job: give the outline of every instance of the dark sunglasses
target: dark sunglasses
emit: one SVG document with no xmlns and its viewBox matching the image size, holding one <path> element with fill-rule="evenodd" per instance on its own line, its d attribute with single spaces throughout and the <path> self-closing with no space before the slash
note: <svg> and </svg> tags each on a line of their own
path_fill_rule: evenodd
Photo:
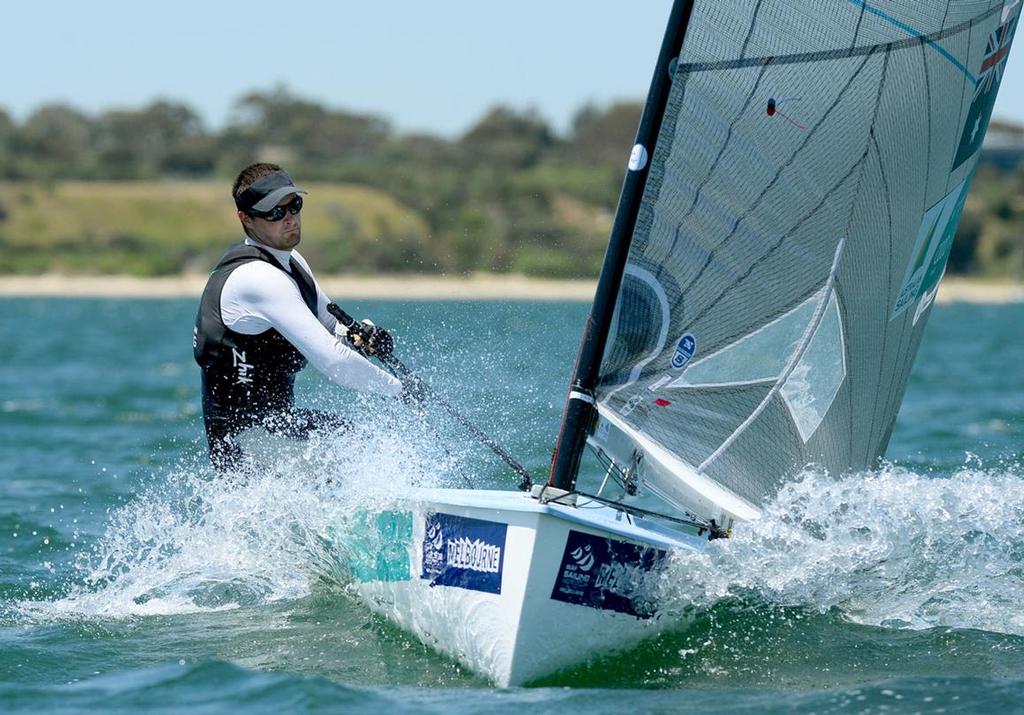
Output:
<svg viewBox="0 0 1024 715">
<path fill-rule="evenodd" d="M 260 212 L 253 210 L 249 211 L 249 215 L 270 222 L 277 222 L 282 220 L 285 216 L 286 212 L 295 215 L 299 213 L 303 206 L 303 200 L 301 196 L 295 196 L 297 197 L 287 204 L 276 206 L 268 212 Z"/>
</svg>

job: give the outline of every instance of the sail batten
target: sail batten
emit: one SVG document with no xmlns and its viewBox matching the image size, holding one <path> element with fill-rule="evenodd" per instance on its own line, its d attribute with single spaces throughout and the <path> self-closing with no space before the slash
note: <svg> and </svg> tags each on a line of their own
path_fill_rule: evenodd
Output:
<svg viewBox="0 0 1024 715">
<path fill-rule="evenodd" d="M 868 467 L 884 452 L 959 220 L 1021 8 L 1020 0 L 892 0 L 884 4 L 857 0 L 759 0 L 755 4 L 696 1 L 678 61 L 636 219 L 594 397 L 615 449 L 597 431 L 590 441 L 640 465 L 649 450 L 659 451 L 658 462 L 674 466 L 650 472 L 650 488 L 687 509 L 685 498 L 695 498 L 711 517 L 717 507 L 709 483 L 755 510 L 790 476 L 811 463 L 836 473 Z"/>
</svg>

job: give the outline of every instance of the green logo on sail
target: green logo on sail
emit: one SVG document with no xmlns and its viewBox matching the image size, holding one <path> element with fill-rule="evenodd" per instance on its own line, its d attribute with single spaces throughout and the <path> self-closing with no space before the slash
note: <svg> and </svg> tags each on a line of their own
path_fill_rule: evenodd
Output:
<svg viewBox="0 0 1024 715">
<path fill-rule="evenodd" d="M 896 318 L 909 306 L 917 302 L 936 288 L 944 273 L 961 214 L 963 210 L 970 182 L 968 178 L 928 210 L 923 217 L 915 244 L 890 319 Z"/>
</svg>

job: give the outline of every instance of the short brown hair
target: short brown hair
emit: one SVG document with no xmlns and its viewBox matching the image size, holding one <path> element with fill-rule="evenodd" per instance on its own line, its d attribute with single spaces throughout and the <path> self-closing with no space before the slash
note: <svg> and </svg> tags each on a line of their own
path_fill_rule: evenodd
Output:
<svg viewBox="0 0 1024 715">
<path fill-rule="evenodd" d="M 247 189 L 260 179 L 273 173 L 283 171 L 281 167 L 272 163 L 258 162 L 260 163 L 254 163 L 246 167 L 239 173 L 234 182 L 232 189 L 232 198 L 236 199 Z"/>
</svg>

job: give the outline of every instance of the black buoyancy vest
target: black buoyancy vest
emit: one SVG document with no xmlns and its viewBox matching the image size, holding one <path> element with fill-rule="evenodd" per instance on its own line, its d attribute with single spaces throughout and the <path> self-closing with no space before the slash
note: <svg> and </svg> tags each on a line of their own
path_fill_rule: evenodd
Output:
<svg viewBox="0 0 1024 715">
<path fill-rule="evenodd" d="M 205 417 L 226 419 L 239 428 L 252 425 L 265 415 L 292 408 L 294 375 L 307 363 L 303 355 L 274 328 L 255 335 L 246 335 L 231 330 L 224 324 L 221 312 L 221 296 L 225 282 L 235 269 L 252 261 L 263 261 L 283 271 L 281 264 L 268 252 L 260 248 L 240 243 L 230 246 L 212 272 L 202 295 L 195 325 L 193 342 L 194 356 L 203 373 L 203 405 Z M 290 277 L 295 280 L 306 305 L 316 316 L 317 308 L 317 292 L 313 280 L 292 257 Z"/>
</svg>

